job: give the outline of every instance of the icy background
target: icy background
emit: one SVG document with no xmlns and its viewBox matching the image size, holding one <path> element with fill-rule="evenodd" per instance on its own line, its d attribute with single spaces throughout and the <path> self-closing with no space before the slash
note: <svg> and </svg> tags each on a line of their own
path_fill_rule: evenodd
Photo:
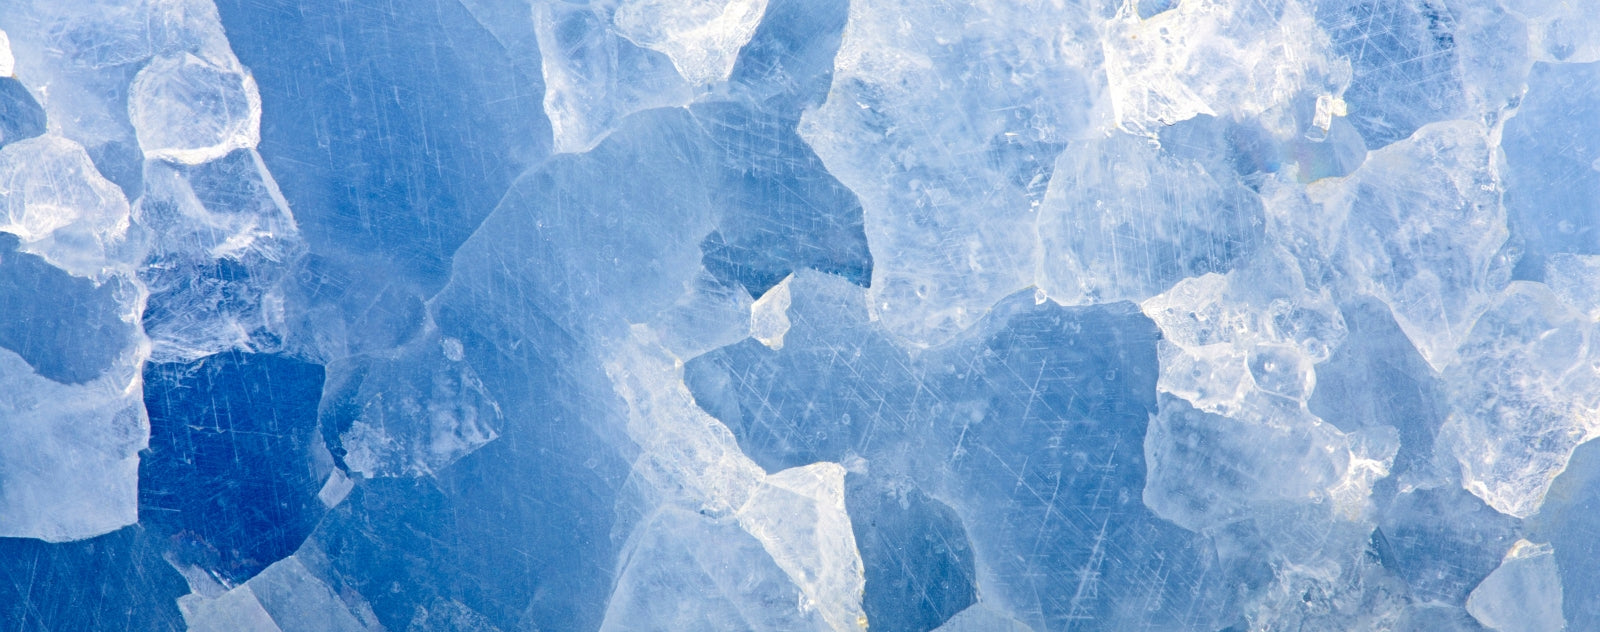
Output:
<svg viewBox="0 0 1600 632">
<path fill-rule="evenodd" d="M 1600 441 L 1600 335 L 1600 0 L 0 0 L 0 630 L 432 630 L 1323 631 L 1600 630 Z"/>
</svg>

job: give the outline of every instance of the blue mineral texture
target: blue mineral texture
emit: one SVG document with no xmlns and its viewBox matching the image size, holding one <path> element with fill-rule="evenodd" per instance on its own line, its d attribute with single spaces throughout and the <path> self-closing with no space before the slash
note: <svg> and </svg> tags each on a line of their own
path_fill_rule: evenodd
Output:
<svg viewBox="0 0 1600 632">
<path fill-rule="evenodd" d="M 1600 406 L 1600 0 L 0 0 L 0 631 L 404 632 L 1547 632 L 1600 630 Z"/>
</svg>

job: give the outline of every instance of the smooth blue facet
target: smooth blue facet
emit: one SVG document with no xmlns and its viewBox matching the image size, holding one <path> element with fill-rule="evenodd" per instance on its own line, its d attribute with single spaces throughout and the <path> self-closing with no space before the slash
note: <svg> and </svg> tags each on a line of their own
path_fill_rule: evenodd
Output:
<svg viewBox="0 0 1600 632">
<path fill-rule="evenodd" d="M 44 110 L 21 82 L 11 77 L 0 78 L 0 147 L 16 141 L 39 136 L 45 132 L 46 118 Z"/>
<path fill-rule="evenodd" d="M 1559 253 L 1600 254 L 1600 178 L 1595 166 L 1600 159 L 1600 104 L 1595 87 L 1600 80 L 1600 62 L 1587 64 L 1534 64 L 1526 95 L 1516 116 L 1506 122 L 1504 145 L 1508 168 L 1506 174 L 1508 225 L 1521 243 L 1532 269 L 1537 269 L 1549 255 Z"/>
<path fill-rule="evenodd" d="M 76 278 L 50 265 L 38 256 L 17 251 L 18 243 L 13 236 L 0 232 L 0 346 L 15 352 L 28 362 L 39 375 L 67 385 L 88 382 L 103 374 L 119 357 L 132 328 L 120 319 L 115 294 L 119 289 L 117 282 L 97 286 L 88 279 Z"/>
<path fill-rule="evenodd" d="M 176 631 L 186 629 L 175 600 L 190 591 L 182 576 L 162 559 L 168 542 L 147 527 L 131 526 L 97 538 L 67 543 L 47 543 L 31 539 L 0 538 L 0 618 L 16 630 L 123 630 Z"/>
<path fill-rule="evenodd" d="M 885 629 L 923 632 L 934 629 L 976 601 L 975 565 L 966 530 L 951 508 L 906 481 L 883 481 L 853 474 L 847 480 L 846 501 L 864 567 L 866 586 L 862 604 L 868 620 Z"/>
<path fill-rule="evenodd" d="M 140 522 L 167 540 L 167 551 L 177 565 L 197 567 L 229 586 L 244 582 L 272 563 L 295 552 L 326 511 L 317 497 L 326 473 L 317 473 L 316 454 L 322 447 L 316 428 L 316 411 L 324 376 L 323 367 L 276 355 L 228 352 L 189 363 L 151 364 L 145 368 L 146 404 L 151 426 L 150 447 L 140 461 Z"/>
<path fill-rule="evenodd" d="M 217 4 L 233 50 L 251 70 L 262 92 L 262 158 L 279 181 L 309 242 L 316 251 L 353 253 L 428 287 L 437 289 L 448 274 L 450 256 L 491 209 L 519 171 L 549 154 L 549 128 L 539 101 L 543 91 L 537 50 L 516 38 L 503 42 L 458 1 L 415 2 L 409 9 L 378 1 L 269 3 L 223 0 Z M 497 24 L 515 30 L 518 22 L 506 21 Z"/>
</svg>

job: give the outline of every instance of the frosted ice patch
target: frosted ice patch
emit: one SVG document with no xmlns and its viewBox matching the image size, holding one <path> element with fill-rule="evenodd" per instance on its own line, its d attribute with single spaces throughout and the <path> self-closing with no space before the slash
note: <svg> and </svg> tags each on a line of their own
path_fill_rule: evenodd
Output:
<svg viewBox="0 0 1600 632">
<path fill-rule="evenodd" d="M 770 289 L 751 305 L 751 336 L 766 346 L 774 350 L 782 349 L 784 337 L 790 327 L 790 321 L 787 312 L 791 302 L 789 285 L 792 275 Z"/>
<path fill-rule="evenodd" d="M 1582 255 L 1566 253 L 1558 253 L 1549 257 L 1546 262 L 1545 283 L 1561 301 L 1585 314 L 1591 320 L 1600 321 L 1600 255 Z"/>
<path fill-rule="evenodd" d="M 1166 292 L 1142 302 L 1141 309 L 1163 331 L 1158 346 L 1160 365 L 1158 389 L 1182 398 L 1200 409 L 1219 414 L 1276 423 L 1273 418 L 1283 414 L 1298 419 L 1315 386 L 1314 364 L 1327 360 L 1348 334 L 1343 317 L 1327 292 L 1311 292 L 1286 254 L 1280 253 L 1227 275 L 1209 274 L 1181 281 Z M 1291 404 L 1276 403 L 1279 398 Z"/>
<path fill-rule="evenodd" d="M 667 351 L 679 358 L 692 358 L 752 336 L 754 322 L 757 317 L 749 291 L 742 287 L 723 283 L 707 272 L 701 271 L 690 283 L 686 291 L 668 307 L 658 312 L 647 321 L 653 330 L 660 333 L 660 342 Z M 787 330 L 787 320 L 782 329 Z"/>
<path fill-rule="evenodd" d="M 983 603 L 976 603 L 951 617 L 932 632 L 1033 632 L 1032 628 L 1012 617 Z"/>
<path fill-rule="evenodd" d="M 209 60 L 220 61 L 233 59 L 216 7 L 211 0 L 146 0 L 77 2 L 57 0 L 24 0 L 15 4 L 28 5 L 40 18 L 45 43 L 75 66 L 98 71 L 110 67 L 136 63 L 154 56 L 191 52 Z"/>
<path fill-rule="evenodd" d="M 263 609 L 279 627 L 286 631 L 303 630 L 316 630 L 330 632 L 368 632 L 382 629 L 371 612 L 370 607 L 359 595 L 338 593 L 303 561 L 302 557 L 321 556 L 321 551 L 305 545 L 297 553 L 272 564 L 244 585 L 233 590 L 250 590 Z"/>
<path fill-rule="evenodd" d="M 58 230 L 82 223 L 105 237 L 118 237 L 126 230 L 128 222 L 127 204 L 120 191 L 99 175 L 88 155 L 77 143 L 58 136 L 45 136 L 13 143 L 0 151 L 0 208 L 5 212 L 0 228 L 16 235 L 26 243 L 43 240 Z"/>
<path fill-rule="evenodd" d="M 0 472 L 0 536 L 37 538 L 52 542 L 76 540 L 103 534 L 138 521 L 138 452 L 147 446 L 149 431 L 133 357 L 96 380 L 79 385 L 64 385 L 39 376 L 23 359 L 8 349 L 0 349 L 0 462 L 6 465 Z"/>
<path fill-rule="evenodd" d="M 353 415 L 324 421 L 332 425 L 351 424 L 340 436 L 340 444 L 346 452 L 345 461 L 350 470 L 368 477 L 421 476 L 436 474 L 464 456 L 498 438 L 504 413 L 461 352 L 459 341 L 453 346 L 432 332 L 403 347 L 380 355 L 351 357 L 330 364 L 325 401 L 336 404 L 325 405 L 322 415 Z"/>
<path fill-rule="evenodd" d="M 1199 411 L 1182 402 L 1166 399 L 1151 420 L 1144 446 L 1148 472 L 1143 498 L 1146 505 L 1162 517 L 1194 532 L 1207 533 L 1274 507 L 1325 504 L 1331 517 L 1357 522 L 1367 517 L 1372 484 L 1386 476 L 1400 443 L 1396 432 L 1386 427 L 1365 433 L 1346 434 L 1306 413 L 1285 412 L 1271 423 L 1236 419 Z"/>
<path fill-rule="evenodd" d="M 731 72 L 740 50 L 754 33 L 766 9 L 767 0 L 624 0 L 614 13 L 613 20 L 619 33 L 641 46 L 666 54 L 683 77 L 694 85 L 706 85 L 726 79 Z"/>
<path fill-rule="evenodd" d="M 1163 394 L 1158 413 L 1151 417 L 1144 445 L 1148 473 L 1143 502 L 1159 515 L 1197 533 L 1207 533 L 1266 511 L 1265 507 L 1321 507 L 1315 513 L 1353 524 L 1369 519 L 1372 484 L 1388 475 L 1401 441 L 1389 426 L 1346 433 L 1316 417 L 1307 406 L 1316 385 L 1315 365 L 1328 359 L 1349 334 L 1344 319 L 1327 291 L 1311 292 L 1290 256 L 1274 249 L 1250 264 L 1226 275 L 1208 274 L 1178 282 L 1168 291 L 1142 302 L 1141 309 L 1163 333 L 1157 344 L 1159 367 L 1157 387 Z"/>
<path fill-rule="evenodd" d="M 193 594 L 179 598 L 178 605 L 190 632 L 282 632 L 257 599 L 253 591 L 246 584 L 212 599 Z"/>
<path fill-rule="evenodd" d="M 1370 153 L 1366 162 L 1348 177 L 1323 179 L 1307 188 L 1312 200 L 1322 204 L 1323 217 L 1308 221 L 1340 222 L 1350 284 L 1388 304 L 1398 323 L 1427 362 L 1438 370 L 1450 364 L 1457 347 L 1509 276 L 1510 268 L 1499 256 L 1508 234 L 1494 147 L 1487 129 L 1474 122 L 1449 121 L 1425 125 L 1410 137 Z M 1323 247 L 1329 252 L 1336 250 L 1332 244 Z"/>
<path fill-rule="evenodd" d="M 255 81 L 249 72 L 235 64 L 219 65 L 190 53 L 178 55 L 156 57 L 137 75 L 129 89 L 128 112 L 140 146 L 147 157 L 194 165 L 219 158 L 237 149 L 252 148 L 259 144 L 261 101 Z"/>
<path fill-rule="evenodd" d="M 330 474 L 318 494 L 318 498 L 324 506 L 331 508 L 336 506 L 344 500 L 353 489 L 354 481 L 345 474 L 343 470 L 335 468 Z"/>
<path fill-rule="evenodd" d="M 395 364 L 405 364 L 416 370 L 408 374 L 398 374 L 384 368 L 372 369 L 349 402 L 360 407 L 360 416 L 340 438 L 340 444 L 347 452 L 345 460 L 349 468 L 368 477 L 433 475 L 497 438 L 502 412 L 470 367 L 464 364 L 450 365 L 411 364 L 406 357 Z"/>
<path fill-rule="evenodd" d="M 1438 437 L 1439 445 L 1460 462 L 1462 485 L 1497 510 L 1516 517 L 1527 517 L 1538 511 L 1553 480 L 1564 470 L 1576 447 L 1600 434 L 1600 348 L 1595 321 L 1565 304 L 1544 284 L 1514 281 L 1479 320 L 1460 349 L 1457 361 L 1442 373 L 1452 410 Z"/>
<path fill-rule="evenodd" d="M 634 463 L 634 473 L 652 486 L 667 506 L 684 507 L 715 518 L 734 517 L 802 592 L 801 612 L 819 612 L 834 630 L 852 630 L 864 616 L 861 609 L 862 564 L 844 503 L 843 468 L 835 463 L 820 463 L 768 475 L 743 453 L 729 429 L 698 406 L 683 381 L 683 365 L 661 349 L 649 327 L 635 325 L 630 340 L 617 343 L 606 370 L 618 395 L 628 404 L 627 431 L 641 450 Z"/>
<path fill-rule="evenodd" d="M 1481 624 L 1498 632 L 1555 632 L 1565 629 L 1561 579 L 1553 551 L 1549 544 L 1535 544 L 1526 540 L 1518 540 L 1506 554 L 1500 565 L 1473 590 L 1466 602 L 1466 610 Z"/>
<path fill-rule="evenodd" d="M 381 630 L 365 601 L 355 594 L 356 606 L 350 605 L 300 559 L 310 547 L 303 547 L 299 552 L 274 563 L 245 583 L 213 597 L 192 593 L 178 599 L 179 607 L 190 630 L 225 632 L 263 632 L 305 630 L 323 630 L 331 632 L 363 632 Z"/>
<path fill-rule="evenodd" d="M 457 600 L 435 597 L 424 607 L 418 606 L 415 613 L 405 630 L 447 630 L 465 632 L 502 632 L 501 628 L 494 626 L 488 617 Z M 382 628 L 373 627 L 374 632 L 381 632 Z"/>
<path fill-rule="evenodd" d="M 602 8 L 557 2 L 535 3 L 534 20 L 545 88 L 543 103 L 552 128 L 554 153 L 577 153 L 589 150 L 628 114 L 652 108 L 686 105 L 693 98 L 692 90 L 665 55 L 639 46 L 616 34 Z"/>
<path fill-rule="evenodd" d="M 1549 2 L 1541 0 L 1506 0 L 1502 3 L 1509 9 L 1523 16 L 1527 21 L 1530 52 L 1536 61 L 1582 63 L 1600 61 L 1600 29 L 1595 29 L 1594 16 L 1600 15 L 1600 0 L 1564 0 L 1560 2 Z"/>
<path fill-rule="evenodd" d="M 719 516 L 729 515 L 745 504 L 766 474 L 742 452 L 730 430 L 697 406 L 683 381 L 683 364 L 660 348 L 653 332 L 644 326 L 634 326 L 632 340 L 619 343 L 605 369 L 618 396 L 627 404 L 627 432 L 640 449 L 633 471 L 663 493 L 668 500 Z"/>
<path fill-rule="evenodd" d="M 286 337 L 280 284 L 289 265 L 306 249 L 295 221 L 276 184 L 255 151 L 247 148 L 195 167 L 153 161 L 144 168 L 145 191 L 135 206 L 136 221 L 151 232 L 149 259 L 160 263 L 146 267 L 140 274 L 151 290 L 150 307 L 143 325 L 152 340 L 152 359 L 159 362 L 189 361 L 228 350 L 272 351 Z M 212 272 L 222 266 L 247 273 L 223 275 Z"/>
<path fill-rule="evenodd" d="M 1130 300 L 1139 302 L 1167 289 L 1181 279 L 1211 272 L 1226 272 L 1238 260 L 1249 256 L 1261 240 L 1261 204 L 1256 195 L 1238 182 L 1230 171 L 1216 172 L 1197 161 L 1168 155 L 1147 139 L 1115 131 L 1107 137 L 1069 143 L 1056 160 L 1049 187 L 1039 208 L 1038 239 L 1044 250 L 1039 282 L 1051 298 L 1066 306 Z"/>
<path fill-rule="evenodd" d="M 866 629 L 861 602 L 864 585 L 863 567 L 844 500 L 844 467 L 833 463 L 816 463 L 789 469 L 767 476 L 738 513 L 740 526 L 759 540 L 774 560 L 801 588 L 808 600 L 800 605 L 802 611 L 817 609 L 835 631 Z"/>
<path fill-rule="evenodd" d="M 0 77 L 10 77 L 14 75 L 15 65 L 15 60 L 11 48 L 9 38 L 3 30 L 0 30 Z"/>
<path fill-rule="evenodd" d="M 1144 20 L 1138 15 L 1136 2 L 1124 2 L 1116 16 L 1106 24 L 1102 42 L 1111 100 L 1117 124 L 1128 132 L 1153 136 L 1161 125 L 1170 125 L 1202 114 L 1253 117 L 1279 110 L 1262 121 L 1284 138 L 1293 133 L 1291 114 L 1282 110 L 1301 90 L 1314 89 L 1338 95 L 1349 80 L 1349 65 L 1331 54 L 1328 38 L 1317 25 L 1310 11 L 1295 1 L 1264 3 L 1241 0 L 1182 0 L 1177 7 Z"/>
<path fill-rule="evenodd" d="M 1040 252 L 1035 224 L 1037 207 L 1048 185 L 1053 164 L 1064 143 L 1087 128 L 1095 103 L 1089 78 L 1092 55 L 1080 43 L 1092 40 L 1091 27 L 1080 10 L 1049 2 L 968 3 L 951 1 L 862 0 L 851 3 L 829 95 L 822 107 L 804 114 L 798 130 L 837 179 L 860 197 L 873 262 L 868 304 L 874 318 L 910 347 L 938 344 L 975 324 L 1000 299 L 1033 285 Z"/>
<path fill-rule="evenodd" d="M 121 190 L 103 177 L 79 144 L 58 136 L 49 135 L 11 143 L 0 150 L 0 231 L 12 233 L 21 239 L 25 251 L 40 255 L 52 264 L 78 276 L 101 278 L 113 265 L 111 258 L 117 245 L 124 239 L 130 225 L 129 206 Z"/>
<path fill-rule="evenodd" d="M 452 337 L 445 337 L 440 340 L 441 348 L 446 359 L 452 362 L 461 362 L 465 360 L 464 347 L 459 339 Z"/>
<path fill-rule="evenodd" d="M 600 632 L 670 632 L 692 630 L 712 632 L 761 631 L 817 631 L 834 630 L 815 608 L 798 608 L 807 598 L 785 571 L 777 566 L 757 540 L 729 520 L 713 518 L 669 506 L 657 511 L 636 528 L 622 549 L 614 587 L 607 604 Z"/>
</svg>

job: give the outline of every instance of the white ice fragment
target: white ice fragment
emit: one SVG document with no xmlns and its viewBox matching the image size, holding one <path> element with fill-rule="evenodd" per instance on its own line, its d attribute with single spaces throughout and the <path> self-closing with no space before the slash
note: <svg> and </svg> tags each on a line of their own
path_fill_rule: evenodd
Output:
<svg viewBox="0 0 1600 632">
<path fill-rule="evenodd" d="M 1051 298 L 1066 306 L 1127 300 L 1140 301 L 1164 291 L 1181 278 L 1231 268 L 1230 251 L 1248 254 L 1259 239 L 1261 208 L 1255 194 L 1236 182 L 1231 172 L 1213 173 L 1197 161 L 1170 156 L 1146 138 L 1115 132 L 1105 137 L 1069 143 L 1056 160 L 1047 192 L 1039 208 L 1038 236 L 1043 252 L 1039 283 Z"/>
<path fill-rule="evenodd" d="M 365 601 L 357 595 L 355 607 L 348 603 L 302 561 L 310 547 L 309 543 L 295 554 L 273 563 L 245 583 L 213 597 L 195 593 L 178 598 L 179 606 L 191 631 L 242 632 L 263 632 L 307 630 L 321 630 L 331 632 L 370 632 L 381 630 Z"/>
<path fill-rule="evenodd" d="M 78 276 L 102 279 L 114 266 L 115 248 L 125 237 L 130 224 L 128 203 L 119 188 L 102 177 L 84 149 L 73 141 L 55 135 L 46 135 L 9 144 L 0 150 L 0 231 L 12 233 L 21 239 L 24 251 L 37 254 L 54 265 Z"/>
<path fill-rule="evenodd" d="M 730 344 L 734 344 L 751 336 L 752 310 L 753 301 L 748 291 L 736 284 L 725 284 L 703 270 L 688 285 L 685 292 L 669 306 L 657 313 L 647 321 L 653 331 L 659 332 L 661 345 L 672 355 L 682 358 L 692 358 Z"/>
<path fill-rule="evenodd" d="M 1246 268 L 1223 275 L 1212 273 L 1180 281 L 1168 291 L 1142 302 L 1141 309 L 1160 328 L 1158 389 L 1177 396 L 1208 412 L 1271 423 L 1282 413 L 1298 419 L 1315 386 L 1314 364 L 1326 360 L 1347 335 L 1343 318 L 1327 292 L 1310 292 L 1285 253 L 1279 252 Z"/>
<path fill-rule="evenodd" d="M 1400 441 L 1391 428 L 1360 434 L 1347 434 L 1294 407 L 1283 410 L 1273 424 L 1227 417 L 1199 410 L 1169 399 L 1151 419 L 1144 446 L 1148 471 L 1143 500 L 1158 515 L 1194 532 L 1208 532 L 1278 506 L 1326 504 L 1330 516 L 1354 522 L 1367 517 L 1372 483 L 1387 475 Z"/>
<path fill-rule="evenodd" d="M 1473 590 L 1466 602 L 1466 610 L 1481 624 L 1498 632 L 1558 632 L 1565 629 L 1561 579 L 1552 547 L 1547 544 L 1535 544 L 1524 539 L 1517 541 L 1505 555 L 1500 565 Z"/>
<path fill-rule="evenodd" d="M 984 3 L 954 1 L 862 0 L 851 2 L 829 96 L 819 109 L 804 114 L 799 131 L 834 175 L 860 197 L 873 263 L 869 300 L 871 315 L 908 346 L 940 344 L 974 324 L 1003 297 L 1033 285 L 1039 256 L 1036 213 L 1061 144 L 1085 131 L 1095 101 L 1089 79 L 1091 60 L 1081 43 L 1092 40 L 1091 26 L 1079 8 L 1042 0 Z"/>
<path fill-rule="evenodd" d="M 683 78 L 695 85 L 702 86 L 725 80 L 731 72 L 740 50 L 754 33 L 766 9 L 767 0 L 623 0 L 614 13 L 613 20 L 618 32 L 640 46 L 658 51 L 668 56 Z"/>
<path fill-rule="evenodd" d="M 1029 626 L 1002 612 L 980 602 L 972 605 L 951 617 L 932 632 L 1033 632 Z"/>
<path fill-rule="evenodd" d="M 807 602 L 801 610 L 816 608 L 833 629 L 840 632 L 863 629 L 866 620 L 861 603 L 864 582 L 863 567 L 844 502 L 844 467 L 834 463 L 816 463 L 782 471 L 766 477 L 738 514 L 739 524 L 760 542 L 780 568 L 784 570 L 804 592 Z"/>
<path fill-rule="evenodd" d="M 1562 302 L 1576 309 L 1592 320 L 1600 321 L 1600 255 L 1581 255 L 1566 253 L 1558 253 L 1549 257 L 1546 262 L 1545 283 Z"/>
<path fill-rule="evenodd" d="M 1527 19 L 1529 48 L 1534 61 L 1580 63 L 1600 62 L 1600 28 L 1595 27 L 1594 16 L 1600 15 L 1600 0 L 1564 0 L 1557 2 L 1538 0 L 1504 0 L 1503 5 Z"/>
<path fill-rule="evenodd" d="M 634 474 L 650 485 L 666 506 L 695 511 L 715 519 L 734 518 L 801 592 L 802 599 L 794 604 L 802 613 L 819 612 L 829 628 L 837 631 L 856 630 L 864 618 L 861 608 L 863 572 L 850 521 L 844 507 L 843 468 L 835 463 L 820 463 L 768 475 L 743 452 L 726 426 L 697 406 L 683 381 L 683 364 L 662 349 L 654 333 L 645 325 L 634 325 L 630 340 L 616 342 L 606 369 L 615 390 L 628 406 L 627 432 L 641 450 L 634 463 Z M 716 546 L 694 544 L 698 555 L 735 555 L 733 551 L 715 551 Z M 620 581 L 613 603 L 626 596 Z"/>
<path fill-rule="evenodd" d="M 790 322 L 787 312 L 791 302 L 789 283 L 793 275 L 771 288 L 751 305 L 751 336 L 769 348 L 779 351 L 783 346 L 783 340 L 790 327 Z"/>
<path fill-rule="evenodd" d="M 113 369 L 93 381 L 67 386 L 39 376 L 25 360 L 10 350 L 0 349 L 0 464 L 0 536 L 37 538 L 52 542 L 70 541 L 104 534 L 137 521 L 139 451 L 147 446 L 149 429 L 141 394 L 137 350 L 130 350 Z"/>
<path fill-rule="evenodd" d="M 274 342 L 285 337 L 280 283 L 288 266 L 306 249 L 295 221 L 274 180 L 254 150 L 246 148 L 193 168 L 155 161 L 144 169 L 144 193 L 134 207 L 134 219 L 151 233 L 149 258 L 162 263 L 146 268 L 141 275 L 151 290 L 152 304 L 159 307 L 143 322 L 153 344 L 152 357 L 157 362 L 190 361 L 212 354 L 235 349 L 258 351 L 258 340 Z M 223 280 L 206 274 L 224 262 L 230 267 L 248 271 Z"/>
<path fill-rule="evenodd" d="M 675 507 L 665 507 L 651 515 L 631 534 L 619 558 L 620 564 L 600 632 L 673 632 L 683 630 L 714 632 L 821 632 L 832 629 L 817 610 L 798 607 L 807 599 L 786 572 L 778 567 L 756 539 L 729 520 L 713 518 Z"/>
<path fill-rule="evenodd" d="M 14 75 L 15 61 L 11 48 L 9 38 L 3 30 L 0 30 L 0 77 L 10 77 Z"/>
<path fill-rule="evenodd" d="M 1313 201 L 1321 203 L 1324 217 L 1313 221 L 1342 223 L 1345 266 L 1355 290 L 1370 294 L 1387 303 L 1400 326 L 1429 364 L 1439 371 L 1450 364 L 1456 349 L 1509 276 L 1509 266 L 1498 256 L 1508 234 L 1495 156 L 1497 151 L 1484 125 L 1466 121 L 1448 121 L 1424 126 L 1408 138 L 1372 152 L 1360 169 L 1346 177 L 1324 179 L 1307 187 Z"/>
<path fill-rule="evenodd" d="M 326 400 L 341 402 L 328 410 L 351 410 L 356 417 L 339 439 L 346 452 L 345 462 L 351 471 L 369 477 L 434 475 L 464 456 L 498 438 L 503 411 L 462 354 L 431 331 L 406 346 L 373 357 L 359 356 L 330 363 Z"/>
<path fill-rule="evenodd" d="M 683 364 L 660 348 L 653 333 L 645 326 L 634 326 L 632 339 L 618 344 L 605 368 L 616 392 L 628 406 L 627 433 L 640 448 L 633 470 L 668 498 L 714 515 L 729 515 L 748 502 L 765 473 L 743 453 L 731 431 L 697 405 L 683 381 Z"/>
<path fill-rule="evenodd" d="M 1313 126 L 1321 131 L 1313 140 L 1321 140 L 1325 138 L 1335 117 L 1341 117 L 1347 114 L 1347 104 L 1343 99 L 1329 94 L 1322 94 L 1317 97 L 1313 118 Z"/>
<path fill-rule="evenodd" d="M 128 113 L 145 157 L 195 165 L 219 158 L 235 150 L 254 147 L 259 143 L 261 110 L 261 100 L 255 81 L 248 71 L 236 64 L 220 65 L 190 53 L 156 57 L 137 75 L 129 89 Z"/>
<path fill-rule="evenodd" d="M 190 632 L 282 632 L 262 606 L 247 584 L 229 591 L 213 599 L 194 594 L 186 595 L 178 599 L 178 605 Z"/>
<path fill-rule="evenodd" d="M 459 339 L 452 337 L 443 337 L 440 341 L 442 350 L 445 357 L 448 361 L 455 362 L 462 362 L 465 358 L 464 348 L 462 343 Z"/>
<path fill-rule="evenodd" d="M 369 632 L 380 629 L 370 611 L 370 607 L 357 595 L 355 607 L 348 603 L 302 561 L 302 557 L 308 555 L 309 546 L 303 546 L 299 552 L 272 564 L 236 590 L 249 590 L 278 627 L 286 631 L 305 630 L 316 630 L 328 632 Z"/>
<path fill-rule="evenodd" d="M 336 506 L 344 500 L 353 489 L 354 481 L 345 474 L 343 470 L 336 468 L 331 472 L 318 494 L 318 499 L 327 507 L 331 508 Z"/>
<path fill-rule="evenodd" d="M 1544 284 L 1514 281 L 1479 319 L 1461 348 L 1456 362 L 1442 373 L 1452 410 L 1437 438 L 1443 454 L 1453 454 L 1461 466 L 1462 485 L 1497 510 L 1521 518 L 1537 513 L 1553 480 L 1564 470 L 1576 447 L 1600 434 L 1600 332 L 1592 319 L 1560 301 Z"/>
<path fill-rule="evenodd" d="M 1342 91 L 1349 75 L 1348 64 L 1332 56 L 1327 35 L 1318 27 L 1310 11 L 1294 0 L 1266 3 L 1243 0 L 1182 0 L 1175 8 L 1146 19 L 1139 17 L 1136 2 L 1123 2 L 1116 16 L 1105 24 L 1102 40 L 1106 75 L 1116 122 L 1124 131 L 1153 136 L 1158 128 L 1205 114 L 1256 117 L 1277 110 L 1263 121 L 1283 138 L 1292 132 L 1292 117 L 1283 109 L 1303 89 Z"/>
<path fill-rule="evenodd" d="M 612 31 L 610 20 L 601 8 L 557 1 L 534 3 L 533 12 L 545 89 L 543 105 L 552 127 L 554 153 L 579 153 L 593 148 L 619 121 L 631 113 L 653 108 L 687 105 L 693 97 L 691 88 L 663 55 L 652 50 L 642 49 Z"/>
</svg>

